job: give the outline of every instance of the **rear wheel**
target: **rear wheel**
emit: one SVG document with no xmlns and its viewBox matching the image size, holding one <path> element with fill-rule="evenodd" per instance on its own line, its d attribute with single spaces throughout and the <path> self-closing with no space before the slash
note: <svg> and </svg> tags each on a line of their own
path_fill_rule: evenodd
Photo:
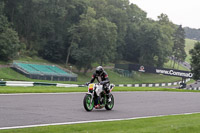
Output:
<svg viewBox="0 0 200 133">
<path fill-rule="evenodd" d="M 112 109 L 114 106 L 114 96 L 111 94 L 110 93 L 111 101 L 105 105 L 106 110 L 112 110 Z"/>
<path fill-rule="evenodd" d="M 93 100 L 91 95 L 87 94 L 86 94 L 83 101 L 83 104 L 86 111 L 92 111 L 94 106 L 94 100 Z"/>
</svg>

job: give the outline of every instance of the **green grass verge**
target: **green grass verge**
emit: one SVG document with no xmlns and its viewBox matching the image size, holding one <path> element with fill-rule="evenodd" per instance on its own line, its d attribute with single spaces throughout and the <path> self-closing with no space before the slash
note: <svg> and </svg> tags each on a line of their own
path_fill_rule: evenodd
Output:
<svg viewBox="0 0 200 133">
<path fill-rule="evenodd" d="M 198 41 L 195 40 L 187 39 L 185 39 L 185 47 L 186 45 L 185 50 L 187 55 L 186 60 L 186 61 L 190 63 L 191 54 L 190 56 L 189 52 L 190 50 L 194 48 L 194 44 Z"/>
<path fill-rule="evenodd" d="M 183 65 L 179 65 L 176 61 L 173 69 L 176 69 L 185 71 L 189 71 L 189 69 L 186 69 L 188 68 L 181 66 Z M 168 61 L 168 62 L 164 64 L 164 68 L 172 69 L 172 67 L 174 62 L 171 60 Z"/>
<path fill-rule="evenodd" d="M 87 87 L 63 87 L 47 86 L 43 86 L 25 87 L 15 87 L 1 86 L 0 88 L 0 92 L 1 94 L 14 93 L 54 93 L 71 92 L 87 92 Z M 149 87 L 116 87 L 112 90 L 115 91 L 168 91 L 185 92 L 200 92 L 200 91 L 196 90 L 197 91 L 191 90 L 173 89 L 169 88 L 165 88 Z"/>
<path fill-rule="evenodd" d="M 12 69 L 10 68 L 0 68 L 0 79 L 7 80 L 15 80 L 19 79 L 17 80 L 28 81 L 32 81 L 30 79 L 21 74 L 20 74 Z"/>
<path fill-rule="evenodd" d="M 178 77 L 167 76 L 156 74 L 145 73 L 137 72 L 134 73 L 132 78 L 124 77 L 117 73 L 110 70 L 108 70 L 109 76 L 109 80 L 110 78 L 111 83 L 118 84 L 130 84 L 151 83 L 165 83 L 170 82 L 179 81 L 182 79 Z"/>
<path fill-rule="evenodd" d="M 85 87 L 63 87 L 47 86 L 42 86 L 26 87 L 13 87 L 3 86 L 1 87 L 0 88 L 0 93 L 54 93 L 69 92 L 87 92 L 87 88 Z"/>
<path fill-rule="evenodd" d="M 52 63 L 46 60 L 36 56 L 32 57 L 26 56 L 22 56 L 24 57 L 20 57 L 19 60 L 14 60 L 17 61 L 21 61 L 19 62 L 23 61 L 21 62 L 35 63 L 40 63 L 45 64 L 43 63 L 51 64 L 52 64 Z"/>
<path fill-rule="evenodd" d="M 21 74 L 10 68 L 0 68 L 0 79 L 3 79 L 5 81 L 28 81 L 37 82 L 41 82 L 56 83 L 67 83 L 78 84 L 81 82 L 66 81 L 58 81 L 42 80 L 32 79 L 28 78 L 25 76 Z"/>
<path fill-rule="evenodd" d="M 192 114 L 190 115 L 184 115 L 166 116 L 160 117 L 146 118 L 131 120 L 114 121 L 110 122 L 97 122 L 80 124 L 68 125 L 49 126 L 43 127 L 36 127 L 32 128 L 16 129 L 4 130 L 0 130 L 0 133 L 108 133 L 106 132 L 113 133 L 199 133 L 200 131 L 200 114 Z"/>
</svg>

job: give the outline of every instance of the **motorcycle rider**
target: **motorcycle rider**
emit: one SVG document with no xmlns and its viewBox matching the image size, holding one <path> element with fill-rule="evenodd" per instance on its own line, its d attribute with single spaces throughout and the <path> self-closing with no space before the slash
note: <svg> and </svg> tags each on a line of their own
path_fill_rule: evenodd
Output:
<svg viewBox="0 0 200 133">
<path fill-rule="evenodd" d="M 96 69 L 96 70 L 92 76 L 92 78 L 90 82 L 91 83 L 93 83 L 96 78 L 99 84 L 100 83 L 102 86 L 103 84 L 103 89 L 104 89 L 107 95 L 108 101 L 109 103 L 111 100 L 110 96 L 110 92 L 109 88 L 110 82 L 108 78 L 108 75 L 104 70 L 102 66 L 98 66 Z M 99 108 L 100 105 L 97 104 L 95 107 L 95 108 Z"/>
</svg>

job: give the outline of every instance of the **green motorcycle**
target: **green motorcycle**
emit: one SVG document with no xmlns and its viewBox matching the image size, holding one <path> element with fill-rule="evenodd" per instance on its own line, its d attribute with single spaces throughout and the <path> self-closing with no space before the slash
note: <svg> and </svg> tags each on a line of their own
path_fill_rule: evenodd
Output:
<svg viewBox="0 0 200 133">
<path fill-rule="evenodd" d="M 86 111 L 92 111 L 94 107 L 96 109 L 101 109 L 105 107 L 106 110 L 112 110 L 112 109 L 114 106 L 114 97 L 110 92 L 109 99 L 108 96 L 106 94 L 105 90 L 103 90 L 103 85 L 91 83 L 92 84 L 88 84 L 88 94 L 87 92 L 83 100 L 83 104 Z M 114 86 L 112 83 L 109 87 L 109 91 L 111 92 L 114 87 Z"/>
</svg>

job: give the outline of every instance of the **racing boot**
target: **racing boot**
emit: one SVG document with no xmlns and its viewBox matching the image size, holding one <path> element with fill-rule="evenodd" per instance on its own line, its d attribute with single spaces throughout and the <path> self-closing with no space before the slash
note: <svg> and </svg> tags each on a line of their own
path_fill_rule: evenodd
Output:
<svg viewBox="0 0 200 133">
<path fill-rule="evenodd" d="M 96 104 L 98 105 L 95 105 L 95 109 L 100 109 L 100 107 L 101 109 L 100 104 Z"/>
</svg>

